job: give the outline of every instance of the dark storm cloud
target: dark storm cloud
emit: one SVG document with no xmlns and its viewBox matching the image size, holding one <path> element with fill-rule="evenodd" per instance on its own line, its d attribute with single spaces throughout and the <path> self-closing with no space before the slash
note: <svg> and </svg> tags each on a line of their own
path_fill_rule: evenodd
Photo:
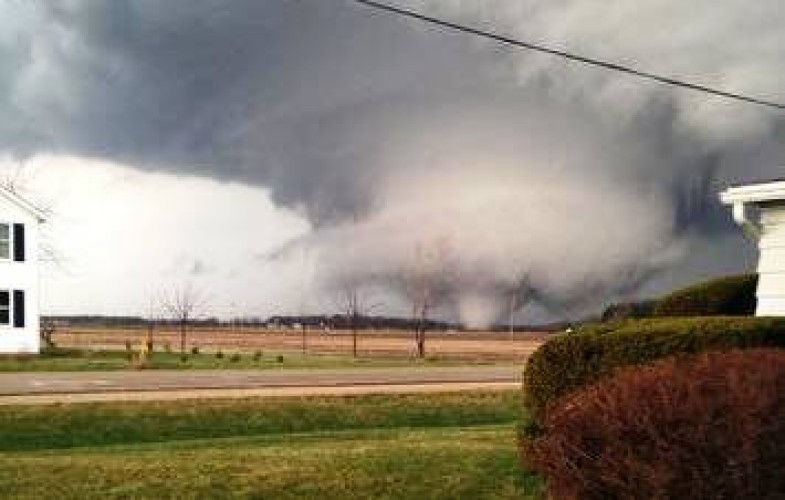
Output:
<svg viewBox="0 0 785 500">
<path fill-rule="evenodd" d="M 304 203 L 316 216 L 345 208 L 368 191 L 355 189 L 354 183 L 373 185 L 380 162 L 375 156 L 392 130 L 427 120 L 452 120 L 460 106 L 467 105 L 502 114 L 499 128 L 520 126 L 532 114 L 549 113 L 547 100 L 561 102 L 557 86 L 544 77 L 512 93 L 504 65 L 508 53 L 463 37 L 448 35 L 379 15 L 345 2 L 293 1 L 105 1 L 6 5 L 6 24 L 20 23 L 2 46 L 0 88 L 8 98 L 0 124 L 2 148 L 20 154 L 50 151 L 110 158 L 149 168 L 173 168 L 274 186 L 274 195 L 283 203 Z M 634 125 L 638 136 L 665 154 L 657 180 L 696 176 L 695 168 L 685 169 L 682 165 L 699 162 L 723 163 L 714 151 L 684 151 L 696 147 L 689 134 L 675 136 L 667 95 L 643 107 Z M 757 165 L 775 163 L 782 150 L 768 142 L 754 149 Z M 612 147 L 617 131 L 611 126 L 604 139 Z M 616 161 L 623 169 L 648 170 L 634 165 Z M 521 113 L 520 118 L 506 112 L 511 106 Z M 579 114 L 583 103 L 573 103 Z"/>
<path fill-rule="evenodd" d="M 705 251 L 706 241 L 731 235 L 724 244 L 740 251 L 707 254 L 705 262 L 670 266 L 679 277 L 743 268 L 751 256 L 733 260 L 746 245 L 716 200 L 716 191 L 727 183 L 776 176 L 785 156 L 782 138 L 785 121 L 775 113 L 737 106 L 501 48 L 485 42 L 390 18 L 339 0 L 136 1 L 6 2 L 0 9 L 0 150 L 21 156 L 45 152 L 106 158 L 150 170 L 166 170 L 269 186 L 277 203 L 301 208 L 319 225 L 386 213 L 382 200 L 391 185 L 408 178 L 413 186 L 435 173 L 483 171 L 491 178 L 512 168 L 521 191 L 545 174 L 555 185 L 573 186 L 575 179 L 602 179 L 602 189 L 654 193 L 659 201 L 651 209 L 665 219 L 659 208 L 672 209 L 669 239 L 688 238 Z M 695 31 L 664 30 L 670 39 L 628 20 L 635 11 L 621 4 L 599 10 L 591 1 L 575 0 L 561 4 L 489 0 L 485 2 L 408 2 L 466 22 L 488 22 L 529 39 L 538 37 L 622 61 L 637 58 L 648 68 L 701 78 L 707 83 L 748 85 L 754 91 L 776 90 L 783 45 L 773 14 L 763 6 L 743 23 L 744 2 L 727 0 L 727 14 L 715 7 L 709 17 L 674 0 L 654 2 L 651 27 L 673 23 L 671 14 L 679 12 Z M 660 264 L 627 262 L 624 276 L 602 286 L 613 291 L 635 288 L 663 266 L 660 258 L 650 258 Z M 757 41 L 720 50 L 716 45 L 724 35 Z M 621 204 L 614 224 L 635 226 Z M 524 249 L 537 254 L 536 243 Z"/>
<path fill-rule="evenodd" d="M 169 168 L 275 186 L 275 196 L 284 203 L 305 203 L 310 210 L 331 211 L 356 193 L 345 186 L 376 144 L 383 143 L 388 112 L 401 106 L 412 108 L 466 74 L 460 61 L 465 43 L 421 33 L 398 24 L 381 22 L 340 2 L 270 0 L 237 2 L 157 2 L 129 1 L 21 4 L 7 8 L 6 23 L 23 16 L 29 24 L 16 27 L 16 36 L 2 46 L 4 70 L 0 74 L 0 89 L 8 90 L 0 147 L 19 155 L 48 151 L 110 158 L 147 168 Z M 319 193 L 333 191 L 338 186 L 344 194 L 335 197 Z"/>
</svg>

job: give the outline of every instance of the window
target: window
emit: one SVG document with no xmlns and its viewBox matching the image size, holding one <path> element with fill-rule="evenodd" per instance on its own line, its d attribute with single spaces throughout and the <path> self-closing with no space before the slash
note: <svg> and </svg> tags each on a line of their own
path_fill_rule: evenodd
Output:
<svg viewBox="0 0 785 500">
<path fill-rule="evenodd" d="M 14 223 L 12 236 L 13 246 L 13 255 L 14 261 L 21 262 L 25 262 L 25 228 L 23 224 L 19 223 Z"/>
<path fill-rule="evenodd" d="M 9 224 L 0 223 L 0 259 L 10 259 L 11 236 Z"/>
<path fill-rule="evenodd" d="M 13 325 L 14 328 L 25 328 L 25 294 L 24 290 L 0 290 L 0 327 Z"/>
<path fill-rule="evenodd" d="M 11 295 L 8 290 L 0 290 L 0 326 L 10 324 L 10 299 Z"/>
<path fill-rule="evenodd" d="M 22 290 L 13 290 L 13 324 L 14 328 L 25 328 L 25 292 Z"/>
</svg>

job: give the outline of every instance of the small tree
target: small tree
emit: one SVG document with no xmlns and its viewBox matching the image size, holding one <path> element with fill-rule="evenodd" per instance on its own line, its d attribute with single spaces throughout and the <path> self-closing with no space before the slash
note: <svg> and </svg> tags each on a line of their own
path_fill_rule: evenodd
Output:
<svg viewBox="0 0 785 500">
<path fill-rule="evenodd" d="M 56 332 L 56 326 L 53 320 L 49 319 L 43 319 L 40 326 L 40 337 L 41 341 L 45 348 L 52 349 L 56 347 L 53 337 Z"/>
<path fill-rule="evenodd" d="M 204 304 L 204 299 L 201 293 L 199 293 L 190 282 L 170 292 L 163 302 L 163 308 L 178 326 L 180 338 L 180 349 L 181 355 L 185 355 L 186 351 L 186 338 L 190 322 L 192 321 Z"/>
<path fill-rule="evenodd" d="M 153 296 L 149 298 L 145 319 L 146 329 L 146 335 L 145 344 L 147 352 L 150 353 L 154 350 L 154 336 L 157 323 L 161 315 L 161 306 L 162 306 L 160 298 Z"/>
<path fill-rule="evenodd" d="M 352 353 L 353 357 L 357 357 L 358 345 L 358 333 L 360 325 L 360 319 L 370 313 L 381 305 L 380 303 L 371 303 L 369 294 L 366 287 L 359 276 L 351 275 L 340 279 L 337 287 L 340 294 L 340 307 L 346 319 L 352 334 Z"/>
<path fill-rule="evenodd" d="M 425 246 L 421 244 L 416 245 L 412 264 L 403 272 L 403 287 L 404 293 L 411 304 L 414 334 L 417 352 L 417 356 L 422 359 L 425 355 L 425 341 L 429 318 L 432 310 L 442 302 L 449 292 L 451 283 L 450 262 L 452 253 L 447 239 L 439 239 L 431 245 Z"/>
</svg>

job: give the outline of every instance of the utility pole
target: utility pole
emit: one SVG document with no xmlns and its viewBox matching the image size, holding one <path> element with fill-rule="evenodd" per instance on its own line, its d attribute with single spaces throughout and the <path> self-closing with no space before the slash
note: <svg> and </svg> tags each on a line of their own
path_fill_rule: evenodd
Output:
<svg viewBox="0 0 785 500">
<path fill-rule="evenodd" d="M 516 300 L 517 290 L 513 289 L 510 296 L 509 322 L 509 329 L 510 341 L 514 343 L 515 338 L 514 337 L 515 333 L 514 328 L 515 328 L 514 323 L 514 318 L 516 307 Z"/>
<path fill-rule="evenodd" d="M 312 269 L 308 258 L 306 246 L 301 246 L 301 256 L 302 274 L 301 289 L 299 309 L 301 336 L 301 351 L 304 356 L 307 352 L 307 331 L 305 319 L 306 299 L 306 295 L 309 289 Z"/>
</svg>

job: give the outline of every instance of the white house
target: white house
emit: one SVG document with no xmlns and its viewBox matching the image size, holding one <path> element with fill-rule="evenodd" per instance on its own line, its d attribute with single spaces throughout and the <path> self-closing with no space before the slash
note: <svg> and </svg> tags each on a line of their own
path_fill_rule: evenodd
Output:
<svg viewBox="0 0 785 500">
<path fill-rule="evenodd" d="M 0 354 L 15 353 L 38 353 L 40 346 L 39 321 L 39 269 L 38 244 L 39 224 L 46 220 L 43 212 L 10 190 L 0 187 Z"/>
<path fill-rule="evenodd" d="M 732 187 L 722 192 L 720 196 L 722 202 L 732 207 L 733 218 L 752 237 L 757 240 L 759 251 L 757 299 L 756 316 L 785 316 L 785 179 L 768 182 Z"/>
</svg>

